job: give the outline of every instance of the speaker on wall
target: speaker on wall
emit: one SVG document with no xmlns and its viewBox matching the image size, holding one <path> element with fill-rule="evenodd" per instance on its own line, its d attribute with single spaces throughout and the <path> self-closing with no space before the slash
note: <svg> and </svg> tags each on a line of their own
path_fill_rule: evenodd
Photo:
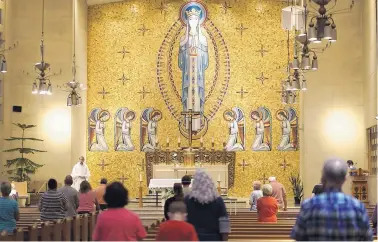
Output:
<svg viewBox="0 0 378 242">
<path fill-rule="evenodd" d="M 21 113 L 22 111 L 22 106 L 13 106 L 13 112 L 16 112 Z"/>
</svg>

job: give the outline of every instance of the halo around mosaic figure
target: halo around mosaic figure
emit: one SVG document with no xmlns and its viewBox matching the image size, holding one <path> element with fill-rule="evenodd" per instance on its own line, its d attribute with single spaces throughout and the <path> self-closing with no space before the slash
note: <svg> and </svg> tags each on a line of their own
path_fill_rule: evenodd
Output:
<svg viewBox="0 0 378 242">
<path fill-rule="evenodd" d="M 195 1 L 191 1 L 191 2 L 186 3 L 181 7 L 180 14 L 180 19 L 184 25 L 188 24 L 187 19 L 186 11 L 194 11 L 191 9 L 194 9 L 198 11 L 201 11 L 200 16 L 199 22 L 201 25 L 206 21 L 207 17 L 207 10 L 205 6 L 199 2 Z"/>
<path fill-rule="evenodd" d="M 278 117 L 280 116 L 278 114 L 281 112 L 283 112 L 285 115 L 287 119 L 289 116 L 289 114 L 287 110 L 283 109 L 279 109 L 278 111 L 277 109 L 276 116 L 277 120 L 282 121 L 282 119 Z"/>
</svg>

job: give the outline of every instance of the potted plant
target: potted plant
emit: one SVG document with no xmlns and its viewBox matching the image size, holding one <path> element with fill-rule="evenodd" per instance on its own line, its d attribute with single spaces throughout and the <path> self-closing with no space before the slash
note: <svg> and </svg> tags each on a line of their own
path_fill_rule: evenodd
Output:
<svg viewBox="0 0 378 242">
<path fill-rule="evenodd" d="M 30 148 L 26 148 L 25 145 L 26 141 L 42 141 L 44 140 L 30 137 L 25 137 L 25 130 L 30 129 L 36 127 L 36 125 L 32 125 L 22 124 L 16 123 L 18 124 L 13 124 L 21 129 L 22 129 L 22 133 L 21 137 L 11 137 L 4 140 L 9 141 L 21 141 L 21 147 L 5 150 L 2 152 L 19 152 L 22 156 L 9 160 L 7 160 L 5 166 L 9 170 L 5 171 L 10 175 L 9 177 L 12 181 L 19 182 L 30 182 L 30 175 L 35 173 L 37 169 L 43 166 L 34 162 L 28 158 L 24 157 L 27 155 L 30 155 L 36 152 L 46 152 L 46 151 Z"/>
<path fill-rule="evenodd" d="M 293 173 L 289 179 L 292 185 L 292 188 L 294 196 L 295 201 L 295 205 L 299 205 L 303 196 L 303 185 L 301 180 L 299 174 L 295 176 L 294 177 Z"/>
</svg>

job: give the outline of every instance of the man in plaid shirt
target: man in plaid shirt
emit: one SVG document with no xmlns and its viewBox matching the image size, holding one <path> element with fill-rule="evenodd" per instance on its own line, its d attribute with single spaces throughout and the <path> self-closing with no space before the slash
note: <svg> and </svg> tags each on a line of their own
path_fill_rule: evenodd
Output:
<svg viewBox="0 0 378 242">
<path fill-rule="evenodd" d="M 349 241 L 372 241 L 373 237 L 369 222 L 369 217 L 363 204 L 355 198 L 342 193 L 341 188 L 346 179 L 348 168 L 345 162 L 338 160 L 329 160 L 324 163 L 322 174 L 322 181 L 324 189 L 324 193 L 316 196 L 304 202 L 291 234 L 291 238 L 300 241 L 332 241 L 336 240 Z"/>
</svg>

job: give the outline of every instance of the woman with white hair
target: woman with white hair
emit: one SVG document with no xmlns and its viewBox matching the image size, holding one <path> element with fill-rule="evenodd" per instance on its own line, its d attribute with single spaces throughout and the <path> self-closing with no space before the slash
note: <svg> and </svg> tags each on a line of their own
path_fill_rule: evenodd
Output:
<svg viewBox="0 0 378 242">
<path fill-rule="evenodd" d="M 272 186 L 269 184 L 265 184 L 262 188 L 263 197 L 259 198 L 257 202 L 258 222 L 277 222 L 277 218 L 278 206 L 277 201 L 274 197 L 270 196 L 272 195 Z"/>
<path fill-rule="evenodd" d="M 253 184 L 253 189 L 254 189 L 251 194 L 249 203 L 251 206 L 250 211 L 255 211 L 257 210 L 256 205 L 257 207 L 257 200 L 263 196 L 261 189 L 261 182 L 259 181 L 254 181 Z"/>
<path fill-rule="evenodd" d="M 230 224 L 226 208 L 223 199 L 218 194 L 212 180 L 206 172 L 200 169 L 198 169 L 194 175 L 193 179 L 192 190 L 185 198 L 185 202 L 187 207 L 187 221 L 195 227 L 198 237 L 200 241 L 227 241 L 230 230 Z"/>
<path fill-rule="evenodd" d="M 10 197 L 15 200 L 17 201 L 18 199 L 18 192 L 16 190 L 15 184 L 13 183 L 11 183 L 11 192 L 9 196 Z"/>
<path fill-rule="evenodd" d="M 9 197 L 9 195 L 11 192 L 11 184 L 8 182 L 1 182 L 0 187 L 2 197 L 0 197 L 0 232 L 5 231 L 9 234 L 13 233 L 14 229 L 16 229 L 16 223 L 19 219 L 19 212 L 18 203 L 14 200 Z"/>
</svg>

